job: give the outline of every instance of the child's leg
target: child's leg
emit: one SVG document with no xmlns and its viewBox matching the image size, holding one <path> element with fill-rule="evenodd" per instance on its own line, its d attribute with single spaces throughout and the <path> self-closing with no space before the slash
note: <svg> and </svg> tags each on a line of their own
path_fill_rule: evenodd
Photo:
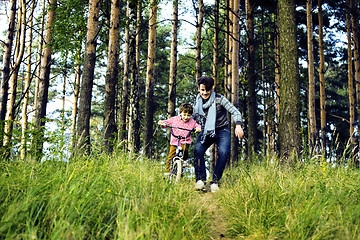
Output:
<svg viewBox="0 0 360 240">
<path fill-rule="evenodd" d="M 168 172 L 170 172 L 171 159 L 175 156 L 176 150 L 176 146 L 170 145 L 170 147 L 168 157 L 167 159 L 165 171 Z"/>
<path fill-rule="evenodd" d="M 183 150 L 183 159 L 186 160 L 188 159 L 188 154 L 189 144 L 182 144 L 181 146 Z"/>
</svg>

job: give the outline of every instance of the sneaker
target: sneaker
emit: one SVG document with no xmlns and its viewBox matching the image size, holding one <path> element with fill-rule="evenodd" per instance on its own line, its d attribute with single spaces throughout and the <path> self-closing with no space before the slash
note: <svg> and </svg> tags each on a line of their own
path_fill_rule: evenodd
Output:
<svg viewBox="0 0 360 240">
<path fill-rule="evenodd" d="M 198 190 L 202 190 L 204 188 L 205 184 L 202 180 L 198 180 L 195 184 L 195 189 Z"/>
<path fill-rule="evenodd" d="M 212 192 L 217 192 L 219 189 L 219 187 L 217 183 L 212 183 L 210 186 L 211 193 Z"/>
<path fill-rule="evenodd" d="M 165 172 L 164 175 L 164 177 L 166 177 L 170 176 L 170 172 Z"/>
</svg>

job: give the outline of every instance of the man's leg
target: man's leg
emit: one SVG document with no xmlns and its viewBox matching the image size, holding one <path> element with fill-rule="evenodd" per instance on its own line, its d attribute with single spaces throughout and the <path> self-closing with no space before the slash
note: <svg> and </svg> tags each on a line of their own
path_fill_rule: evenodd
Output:
<svg viewBox="0 0 360 240">
<path fill-rule="evenodd" d="M 194 154 L 194 164 L 196 180 L 197 181 L 199 180 L 206 181 L 206 174 L 205 161 L 204 156 L 207 149 L 210 145 L 209 144 L 210 141 L 208 139 L 203 143 L 201 143 L 201 139 L 202 133 L 200 133 L 196 140 Z"/>
<path fill-rule="evenodd" d="M 231 137 L 230 132 L 228 128 L 224 128 L 224 129 L 217 131 L 215 136 L 217 147 L 218 145 L 217 159 L 214 171 L 213 178 L 213 182 L 218 182 L 221 178 L 227 162 L 230 153 L 231 143 Z"/>
</svg>

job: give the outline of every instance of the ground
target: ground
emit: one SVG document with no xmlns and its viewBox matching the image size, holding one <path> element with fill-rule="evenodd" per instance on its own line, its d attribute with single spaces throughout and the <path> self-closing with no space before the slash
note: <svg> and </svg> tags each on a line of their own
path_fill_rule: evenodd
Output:
<svg viewBox="0 0 360 240">
<path fill-rule="evenodd" d="M 206 192 L 199 195 L 200 199 L 202 203 L 206 210 L 210 213 L 211 217 L 210 225 L 211 233 L 211 239 L 216 240 L 220 239 L 222 240 L 231 239 L 226 236 L 227 227 L 226 224 L 226 220 L 222 214 L 222 210 L 217 203 L 217 201 L 215 195 L 216 193 Z"/>
</svg>

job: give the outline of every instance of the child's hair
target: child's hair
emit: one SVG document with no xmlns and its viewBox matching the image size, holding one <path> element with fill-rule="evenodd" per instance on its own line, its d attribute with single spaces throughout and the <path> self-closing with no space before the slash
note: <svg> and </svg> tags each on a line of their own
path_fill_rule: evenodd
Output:
<svg viewBox="0 0 360 240">
<path fill-rule="evenodd" d="M 191 104 L 187 103 L 183 103 L 180 107 L 179 109 L 179 113 L 183 112 L 185 113 L 189 113 L 191 116 L 193 113 L 193 106 Z"/>
<path fill-rule="evenodd" d="M 211 90 L 213 88 L 214 84 L 214 79 L 211 77 L 203 76 L 199 78 L 197 82 L 198 87 L 200 87 L 200 84 L 204 84 L 207 91 Z"/>
</svg>

